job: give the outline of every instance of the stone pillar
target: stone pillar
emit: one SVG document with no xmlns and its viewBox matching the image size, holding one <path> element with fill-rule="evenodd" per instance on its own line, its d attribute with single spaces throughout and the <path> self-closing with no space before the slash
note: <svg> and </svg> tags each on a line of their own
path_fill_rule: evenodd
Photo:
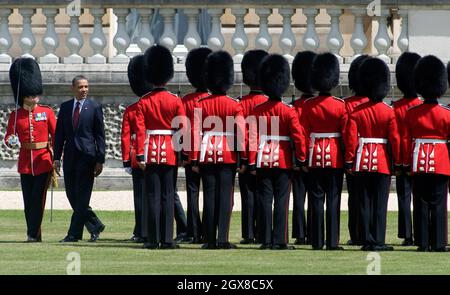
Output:
<svg viewBox="0 0 450 295">
<path fill-rule="evenodd" d="M 105 9 L 101 8 L 94 8 L 89 11 L 94 17 L 94 29 L 92 34 L 90 38 L 90 45 L 93 50 L 93 56 L 87 58 L 87 63 L 92 64 L 106 64 L 106 58 L 103 54 L 103 51 L 107 44 L 107 41 L 103 31 L 102 21 L 102 17 L 103 17 L 105 13 Z"/>
</svg>

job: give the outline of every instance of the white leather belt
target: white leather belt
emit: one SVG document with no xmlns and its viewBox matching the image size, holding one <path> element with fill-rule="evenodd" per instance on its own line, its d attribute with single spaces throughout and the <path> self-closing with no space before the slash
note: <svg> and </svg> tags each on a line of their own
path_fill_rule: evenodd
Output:
<svg viewBox="0 0 450 295">
<path fill-rule="evenodd" d="M 267 135 L 260 135 L 260 143 L 258 148 L 257 161 L 257 168 L 259 168 L 262 166 L 261 165 L 263 154 L 265 144 L 269 141 L 289 141 L 292 139 L 288 136 L 287 136 Z"/>
<path fill-rule="evenodd" d="M 206 154 L 207 149 L 207 145 L 209 144 L 211 136 L 212 137 L 219 137 L 217 136 L 223 137 L 230 136 L 234 136 L 234 133 L 230 132 L 209 131 L 208 131 L 202 133 L 203 137 L 202 136 L 201 151 L 200 158 L 200 162 L 204 162 Z M 222 149 L 223 145 L 223 141 L 222 140 L 217 148 Z"/>
<path fill-rule="evenodd" d="M 150 136 L 161 135 L 172 135 L 176 132 L 175 131 L 168 129 L 159 129 L 151 130 L 147 129 L 146 132 L 146 138 L 144 146 L 144 159 L 147 164 L 148 156 L 148 149 L 150 141 Z"/>
<path fill-rule="evenodd" d="M 323 133 L 317 133 L 313 132 L 310 134 L 311 144 L 310 142 L 309 155 L 309 166 L 312 166 L 312 161 L 315 143 L 316 139 L 331 138 L 339 138 L 342 136 L 341 133 L 337 132 Z"/>
<path fill-rule="evenodd" d="M 388 142 L 389 141 L 385 138 L 372 138 L 360 137 L 358 146 L 356 162 L 356 167 L 355 171 L 360 171 L 361 160 L 363 151 L 364 145 L 369 144 L 387 144 Z"/>
<path fill-rule="evenodd" d="M 417 172 L 417 168 L 419 155 L 420 146 L 424 144 L 433 144 L 431 145 L 440 144 L 447 144 L 449 140 L 439 139 L 419 138 L 413 139 L 414 141 L 413 160 L 413 172 Z"/>
</svg>

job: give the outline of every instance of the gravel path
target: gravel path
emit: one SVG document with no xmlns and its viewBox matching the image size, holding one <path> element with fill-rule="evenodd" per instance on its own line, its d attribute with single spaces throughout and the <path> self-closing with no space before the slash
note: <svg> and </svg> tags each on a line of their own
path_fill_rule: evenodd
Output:
<svg viewBox="0 0 450 295">
<path fill-rule="evenodd" d="M 94 210 L 119 211 L 124 211 L 133 210 L 133 195 L 132 191 L 94 191 L 92 197 L 90 205 Z M 21 191 L 0 191 L 0 210 L 5 209 L 23 209 L 23 201 Z M 54 191 L 54 209 L 63 210 L 70 209 L 70 206 L 64 191 Z M 395 194 L 390 194 L 388 209 L 390 211 L 398 211 L 397 198 Z M 240 194 L 235 192 L 234 199 L 234 210 L 237 211 L 241 210 Z M 347 210 L 347 206 L 348 194 L 343 193 L 341 203 L 341 210 Z M 184 208 L 186 209 L 187 206 L 185 191 L 178 192 Z M 46 209 L 50 209 L 50 190 L 47 195 Z M 200 196 L 200 209 L 202 206 L 202 193 Z M 290 204 L 290 208 L 292 211 L 292 198 L 291 196 Z"/>
</svg>

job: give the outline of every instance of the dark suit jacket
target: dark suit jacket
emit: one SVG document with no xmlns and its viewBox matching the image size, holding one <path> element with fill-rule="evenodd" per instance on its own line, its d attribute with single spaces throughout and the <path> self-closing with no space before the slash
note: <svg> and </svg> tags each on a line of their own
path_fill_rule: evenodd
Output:
<svg viewBox="0 0 450 295">
<path fill-rule="evenodd" d="M 54 160 L 60 160 L 64 149 L 64 157 L 63 161 L 64 169 L 70 169 L 74 164 L 80 161 L 86 161 L 100 163 L 105 163 L 105 137 L 102 105 L 88 98 L 87 98 L 82 107 L 77 128 L 74 130 L 72 122 L 73 103 L 73 99 L 62 103 L 58 115 L 54 144 Z M 79 158 L 75 158 L 79 154 L 83 155 Z"/>
</svg>

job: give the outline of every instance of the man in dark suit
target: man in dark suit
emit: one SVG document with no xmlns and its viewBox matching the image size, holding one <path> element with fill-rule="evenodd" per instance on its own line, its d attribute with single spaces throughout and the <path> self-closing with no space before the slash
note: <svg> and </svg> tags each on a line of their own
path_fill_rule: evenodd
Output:
<svg viewBox="0 0 450 295">
<path fill-rule="evenodd" d="M 90 242 L 96 242 L 105 227 L 89 206 L 94 180 L 102 171 L 105 158 L 105 137 L 102 106 L 91 99 L 87 98 L 89 87 L 87 78 L 81 75 L 75 77 L 72 82 L 72 90 L 75 96 L 74 98 L 61 104 L 57 122 L 54 147 L 54 167 L 58 173 L 61 166 L 60 161 L 63 153 L 63 169 L 66 194 L 73 210 L 70 226 L 66 237 L 60 242 L 75 242 L 82 239 L 84 225 L 91 235 Z"/>
</svg>

